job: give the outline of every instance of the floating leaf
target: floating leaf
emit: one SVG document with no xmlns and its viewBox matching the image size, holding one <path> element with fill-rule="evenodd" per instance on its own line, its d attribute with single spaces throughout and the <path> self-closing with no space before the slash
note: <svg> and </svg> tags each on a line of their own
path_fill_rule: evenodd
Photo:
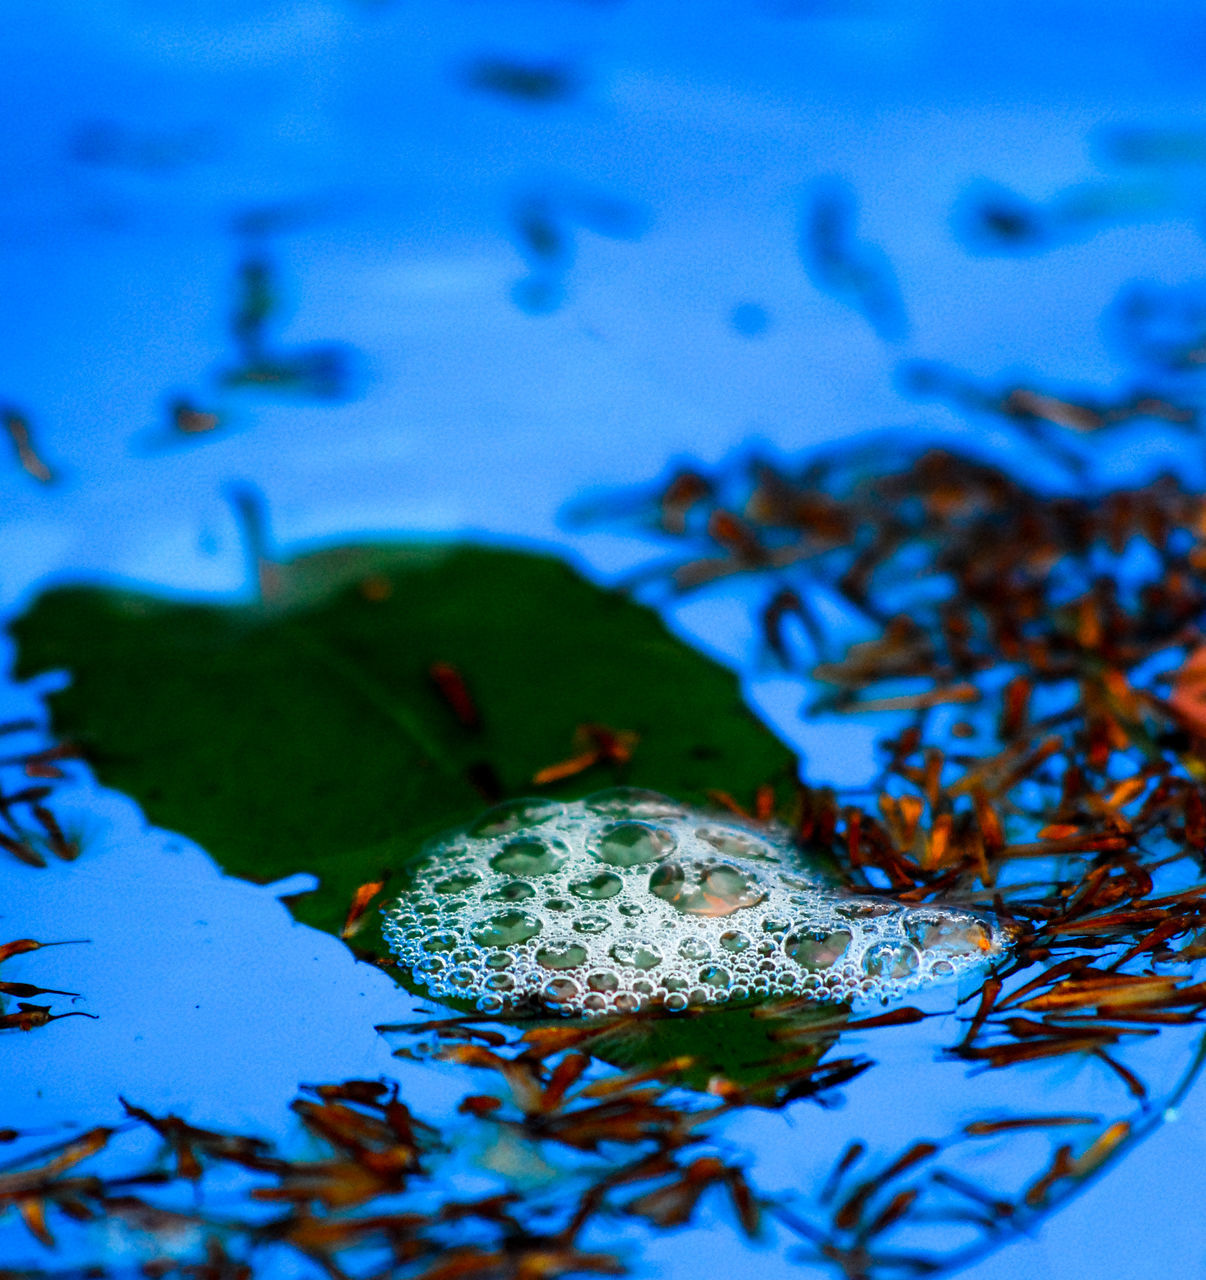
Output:
<svg viewBox="0 0 1206 1280">
<path fill-rule="evenodd" d="M 650 610 L 594 586 L 548 557 L 475 547 L 366 546 L 324 550 L 267 566 L 268 602 L 179 601 L 114 586 L 64 586 L 45 594 L 15 626 L 21 676 L 52 668 L 69 668 L 72 683 L 50 698 L 55 727 L 88 758 L 102 782 L 135 796 L 154 823 L 197 839 L 228 872 L 267 883 L 304 870 L 318 875 L 319 888 L 288 903 L 298 919 L 337 935 L 358 924 L 357 951 L 381 959 L 388 957 L 375 912 L 363 912 L 373 888 L 413 859 L 428 837 L 479 811 L 484 768 L 512 795 L 526 791 L 530 777 L 561 759 L 579 726 L 593 760 L 546 783 L 561 796 L 587 793 L 617 780 L 661 788 L 698 804 L 716 784 L 767 797 L 767 780 L 791 781 L 794 758 L 745 710 L 735 678 L 673 637 Z"/>
</svg>

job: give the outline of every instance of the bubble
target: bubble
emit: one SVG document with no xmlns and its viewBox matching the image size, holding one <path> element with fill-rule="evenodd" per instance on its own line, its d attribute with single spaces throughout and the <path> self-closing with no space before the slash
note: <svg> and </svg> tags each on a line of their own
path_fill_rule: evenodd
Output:
<svg viewBox="0 0 1206 1280">
<path fill-rule="evenodd" d="M 588 955 L 586 948 L 576 943 L 572 943 L 559 947 L 543 947 L 536 952 L 536 963 L 545 968 L 555 970 L 562 970 L 578 968 L 584 963 Z"/>
<path fill-rule="evenodd" d="M 738 829 L 707 826 L 698 828 L 696 833 L 697 837 L 721 855 L 725 857 L 747 858 L 763 860 L 771 860 L 771 855 L 765 843 Z"/>
<path fill-rule="evenodd" d="M 556 844 L 538 837 L 525 837 L 512 840 L 490 859 L 490 865 L 494 870 L 512 875 L 539 876 L 550 874 L 562 867 L 569 850 L 560 840 Z"/>
<path fill-rule="evenodd" d="M 542 926 L 539 918 L 525 911 L 511 910 L 501 912 L 474 926 L 470 934 L 478 945 L 500 947 L 525 942 L 540 933 Z"/>
<path fill-rule="evenodd" d="M 649 888 L 654 895 L 668 902 L 683 914 L 713 917 L 725 916 L 760 903 L 767 893 L 752 875 L 727 864 L 713 865 L 695 862 L 671 861 L 660 864 L 650 876 Z"/>
<path fill-rule="evenodd" d="M 941 916 L 918 912 L 910 915 L 905 922 L 905 933 L 920 950 L 950 955 L 974 957 L 992 951 L 992 933 L 986 923 L 969 915 Z"/>
<path fill-rule="evenodd" d="M 708 965 L 700 970 L 698 976 L 699 981 L 709 987 L 723 989 L 730 987 L 731 977 L 728 970 L 720 966 Z"/>
<path fill-rule="evenodd" d="M 483 895 L 484 900 L 512 902 L 526 900 L 535 896 L 536 891 L 531 885 L 521 881 L 514 881 L 503 885 L 492 891 Z"/>
<path fill-rule="evenodd" d="M 435 883 L 434 888 L 438 893 L 449 895 L 461 893 L 480 882 L 480 877 L 472 873 L 465 873 L 460 875 L 449 877 Z"/>
<path fill-rule="evenodd" d="M 641 822 L 623 822 L 607 825 L 595 840 L 593 848 L 596 859 L 609 865 L 625 868 L 656 862 L 674 850 L 675 840 L 670 831 Z"/>
<path fill-rule="evenodd" d="M 613 945 L 609 953 L 616 962 L 627 967 L 632 967 L 643 970 L 651 969 L 661 963 L 662 959 L 661 953 L 653 946 L 634 941 L 625 941 Z"/>
<path fill-rule="evenodd" d="M 547 982 L 542 989 L 541 994 L 542 998 L 549 1003 L 556 1005 L 561 1005 L 574 1000 L 580 993 L 579 985 L 572 978 L 560 977 Z"/>
<path fill-rule="evenodd" d="M 820 1002 L 893 999 L 932 982 L 958 980 L 1007 955 L 1016 935 L 1010 927 L 981 912 L 935 903 L 908 907 L 870 893 L 845 893 L 793 846 L 786 831 L 698 813 L 654 793 L 619 787 L 573 804 L 527 799 L 491 810 L 468 829 L 431 843 L 411 870 L 411 889 L 384 909 L 383 932 L 393 952 L 432 997 L 491 1014 L 545 1005 L 551 1012 L 593 1016 L 660 1007 L 669 1013 L 699 1004 L 796 996 Z"/>
<path fill-rule="evenodd" d="M 601 915 L 586 915 L 575 919 L 573 926 L 576 932 L 594 934 L 606 932 L 610 927 L 611 922 L 607 916 Z"/>
<path fill-rule="evenodd" d="M 682 818 L 686 812 L 678 803 L 659 793 L 634 787 L 625 787 L 612 788 L 597 792 L 587 798 L 584 803 L 589 812 L 609 817 L 653 820 L 664 818 Z"/>
<path fill-rule="evenodd" d="M 581 898 L 589 900 L 606 900 L 621 892 L 625 883 L 613 873 L 605 872 L 588 879 L 574 881 L 569 885 L 571 893 Z"/>
<path fill-rule="evenodd" d="M 550 822 L 562 813 L 563 807 L 558 803 L 536 798 L 523 798 L 500 804 L 482 814 L 469 826 L 467 834 L 477 838 L 495 837 Z"/>
<path fill-rule="evenodd" d="M 853 936 L 847 929 L 833 931 L 819 930 L 808 930 L 791 933 L 784 941 L 784 951 L 800 966 L 809 970 L 828 969 L 844 957 Z"/>
<path fill-rule="evenodd" d="M 868 899 L 858 899 L 839 903 L 834 909 L 838 915 L 851 920 L 868 920 L 901 913 L 902 909 L 898 904 L 887 900 L 879 901 Z"/>
<path fill-rule="evenodd" d="M 920 962 L 920 954 L 914 947 L 906 943 L 881 942 L 874 945 L 868 949 L 863 958 L 864 969 L 869 976 L 896 979 L 908 977 L 917 970 Z"/>
</svg>

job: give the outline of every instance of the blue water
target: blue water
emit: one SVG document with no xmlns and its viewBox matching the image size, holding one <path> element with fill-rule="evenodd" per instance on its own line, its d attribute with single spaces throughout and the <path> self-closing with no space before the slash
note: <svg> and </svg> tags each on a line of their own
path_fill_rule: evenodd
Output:
<svg viewBox="0 0 1206 1280">
<path fill-rule="evenodd" d="M 1189 146 L 1135 158 L 1117 143 L 1121 126 L 1206 138 L 1206 14 L 1189 3 L 889 4 L 880 0 L 625 2 L 423 0 L 60 4 L 9 2 L 0 49 L 1 400 L 28 416 L 38 451 L 62 478 L 44 486 L 6 457 L 0 475 L 0 606 L 9 616 L 55 576 L 106 573 L 173 590 L 235 592 L 246 568 L 227 485 L 250 480 L 264 493 L 277 544 L 379 533 L 467 536 L 552 547 L 606 582 L 659 554 L 641 538 L 567 530 L 557 514 L 583 492 L 655 478 L 677 456 L 712 462 L 753 446 L 784 452 L 889 426 L 943 432 L 1007 451 L 1019 447 L 996 423 L 902 391 L 902 362 L 934 361 L 991 387 L 1029 382 L 1105 397 L 1150 378 L 1144 343 L 1118 325 L 1115 299 L 1137 280 L 1155 297 L 1200 298 L 1206 161 Z M 89 1013 L 28 1035 L 0 1036 L 0 1127 L 103 1123 L 115 1118 L 117 1094 L 206 1123 L 286 1137 L 286 1104 L 303 1081 L 399 1073 L 416 1112 L 448 1117 L 465 1083 L 445 1070 L 398 1062 L 372 1024 L 406 1019 L 417 1003 L 330 938 L 293 925 L 272 890 L 227 879 L 187 840 L 146 830 L 133 804 L 82 783 L 63 805 L 90 833 L 81 861 L 39 872 L 0 860 L 0 935 L 91 939 L 6 964 L 5 977 L 83 992 Z M 1180 1116 L 1040 1232 L 974 1268 L 975 1276 L 1156 1277 L 1206 1270 L 1206 1231 L 1186 1192 L 1206 1156 L 1206 1103 L 1193 1095 Z M 832 1114 L 807 1104 L 728 1121 L 728 1136 L 768 1191 L 800 1186 L 856 1122 L 891 1143 L 950 1126 L 945 1088 L 963 1069 L 936 1076 L 920 1041 L 901 1037 L 898 1062 Z M 800 722 L 801 687 L 764 666 L 742 601 L 719 595 L 667 607 L 675 628 L 740 671 L 751 703 L 802 753 L 809 778 L 854 784 L 870 775 L 872 727 Z M 632 1238 L 649 1275 L 799 1274 L 783 1234 L 752 1252 L 712 1210 L 690 1231 Z M 262 391 L 227 384 L 246 356 L 230 333 L 238 270 L 248 259 L 270 264 L 281 301 L 263 328 L 272 353 L 314 376 Z M 1178 445 L 1149 424 L 1129 434 L 1120 467 L 1141 473 Z M 222 419 L 212 437 L 172 438 L 167 407 L 178 398 Z M 982 215 L 990 196 L 1034 220 L 1031 239 L 995 238 Z M 36 710 L 37 689 L 0 683 L 0 720 Z M 20 1227 L 0 1227 L 0 1261 L 37 1261 Z M 545 97 L 522 98 L 497 68 L 542 70 Z M 1089 1107 L 1101 1081 L 1067 1069 L 1059 1094 Z M 1173 380 L 1180 395 L 1201 397 L 1192 371 Z"/>
</svg>

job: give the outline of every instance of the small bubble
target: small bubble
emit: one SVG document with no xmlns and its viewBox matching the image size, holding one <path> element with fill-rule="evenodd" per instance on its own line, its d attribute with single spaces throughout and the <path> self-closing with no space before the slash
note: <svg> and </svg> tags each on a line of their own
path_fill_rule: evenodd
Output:
<svg viewBox="0 0 1206 1280">
<path fill-rule="evenodd" d="M 578 897 L 590 900 L 604 900 L 613 897 L 623 890 L 623 881 L 613 873 L 605 872 L 588 879 L 575 881 L 570 884 L 570 891 Z"/>
<path fill-rule="evenodd" d="M 473 986 L 476 982 L 477 976 L 473 970 L 467 967 L 460 967 L 451 971 L 447 980 L 457 987 L 466 988 Z"/>
<path fill-rule="evenodd" d="M 779 917 L 770 916 L 763 919 L 762 924 L 762 928 L 764 932 L 773 935 L 785 933 L 789 928 L 790 924 L 789 920 Z"/>
<path fill-rule="evenodd" d="M 542 926 L 539 918 L 519 910 L 511 910 L 499 913 L 480 923 L 471 930 L 473 940 L 483 946 L 508 946 L 524 942 L 540 933 Z"/>
<path fill-rule="evenodd" d="M 636 994 L 644 996 L 651 996 L 655 989 L 652 983 L 644 979 L 635 979 L 632 984 L 632 989 Z"/>
<path fill-rule="evenodd" d="M 882 942 L 871 946 L 863 957 L 864 967 L 869 976 L 896 979 L 908 977 L 917 970 L 920 959 L 918 951 L 910 945 Z"/>
<path fill-rule="evenodd" d="M 484 895 L 484 900 L 512 902 L 526 900 L 535 896 L 536 890 L 530 885 L 522 881 L 512 881 Z"/>
<path fill-rule="evenodd" d="M 944 980 L 948 978 L 953 977 L 956 971 L 954 966 L 949 960 L 936 960 L 930 968 L 930 973 L 934 978 Z"/>
<path fill-rule="evenodd" d="M 619 985 L 619 979 L 615 974 L 609 971 L 597 971 L 590 974 L 587 979 L 587 985 L 592 992 L 609 993 L 616 991 Z"/>
<path fill-rule="evenodd" d="M 624 868 L 656 862 L 671 853 L 675 846 L 674 836 L 664 829 L 637 822 L 624 822 L 607 825 L 593 843 L 592 852 L 598 860 L 613 866 Z"/>
<path fill-rule="evenodd" d="M 478 1011 L 486 1013 L 495 1013 L 501 1011 L 504 1006 L 504 1001 L 500 996 L 493 994 L 486 994 L 479 997 L 476 1003 L 476 1007 Z"/>
<path fill-rule="evenodd" d="M 589 1014 L 594 1014 L 606 1012 L 607 1004 L 606 998 L 602 995 L 594 993 L 589 993 L 582 998 L 582 1007 L 584 1011 Z"/>
<path fill-rule="evenodd" d="M 626 917 L 636 917 L 644 914 L 644 908 L 637 903 L 631 902 L 620 903 L 618 909 L 619 913 Z"/>
<path fill-rule="evenodd" d="M 573 926 L 575 931 L 588 934 L 595 934 L 604 932 L 609 929 L 611 923 L 607 916 L 593 914 L 580 917 L 575 920 Z"/>
<path fill-rule="evenodd" d="M 727 951 L 733 954 L 738 954 L 748 949 L 752 943 L 748 935 L 739 930 L 728 930 L 720 936 L 720 944 Z"/>
<path fill-rule="evenodd" d="M 530 876 L 551 874 L 561 867 L 569 853 L 568 847 L 561 841 L 553 841 L 532 837 L 512 840 L 490 859 L 490 865 L 494 870 L 507 874 Z"/>
<path fill-rule="evenodd" d="M 698 975 L 698 980 L 707 986 L 719 989 L 727 989 L 731 982 L 731 977 L 728 971 L 721 966 L 710 965 L 701 969 Z"/>
<path fill-rule="evenodd" d="M 619 964 L 644 970 L 651 969 L 661 963 L 662 957 L 659 951 L 653 946 L 635 941 L 626 941 L 613 944 L 609 953 Z"/>
<path fill-rule="evenodd" d="M 672 1012 L 678 1012 L 686 1009 L 688 1005 L 688 1000 L 686 995 L 680 992 L 675 992 L 666 996 L 664 1003 L 665 1009 Z"/>
<path fill-rule="evenodd" d="M 703 960 L 710 954 L 710 948 L 704 940 L 696 938 L 687 938 L 680 945 L 678 949 L 679 953 L 683 958 L 691 960 Z"/>
<path fill-rule="evenodd" d="M 485 966 L 490 969 L 497 970 L 503 970 L 509 968 L 512 962 L 509 953 L 496 951 L 486 955 L 484 959 Z"/>
<path fill-rule="evenodd" d="M 449 877 L 437 882 L 433 887 L 439 893 L 447 895 L 459 894 L 479 883 L 481 877 L 472 873 L 466 873 L 461 875 Z"/>
<path fill-rule="evenodd" d="M 641 1003 L 638 997 L 630 993 L 625 992 L 621 992 L 614 997 L 614 1006 L 618 1012 L 625 1013 L 636 1012 L 640 1007 Z"/>
<path fill-rule="evenodd" d="M 460 939 L 458 935 L 450 932 L 438 932 L 429 935 L 426 942 L 426 950 L 430 952 L 449 952 L 458 946 Z"/>
<path fill-rule="evenodd" d="M 491 973 L 485 980 L 486 987 L 494 991 L 508 992 L 514 989 L 515 983 L 513 977 L 507 973 Z"/>
<path fill-rule="evenodd" d="M 444 960 L 439 956 L 424 956 L 414 967 L 416 972 L 426 975 L 434 976 L 442 972 L 446 965 Z"/>
<path fill-rule="evenodd" d="M 542 990 L 541 994 L 544 1000 L 552 1004 L 561 1005 L 572 1001 L 581 993 L 577 982 L 567 977 L 553 979 L 546 983 Z"/>
<path fill-rule="evenodd" d="M 801 930 L 789 934 L 784 942 L 784 949 L 787 955 L 804 968 L 810 970 L 828 969 L 844 957 L 852 939 L 851 933 L 846 930 L 828 931 L 824 930 Z"/>
<path fill-rule="evenodd" d="M 576 904 L 571 900 L 558 897 L 553 897 L 546 899 L 545 904 L 546 909 L 556 912 L 563 912 L 575 910 Z"/>
<path fill-rule="evenodd" d="M 536 952 L 536 963 L 547 969 L 560 970 L 576 968 L 587 959 L 587 951 L 583 946 L 576 944 L 569 944 L 560 948 L 545 947 Z"/>
</svg>

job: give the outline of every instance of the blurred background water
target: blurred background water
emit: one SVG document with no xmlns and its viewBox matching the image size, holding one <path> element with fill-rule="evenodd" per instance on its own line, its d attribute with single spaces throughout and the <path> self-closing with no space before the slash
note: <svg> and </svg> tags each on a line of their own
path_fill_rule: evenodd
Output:
<svg viewBox="0 0 1206 1280">
<path fill-rule="evenodd" d="M 1193 343 L 1206 329 L 1202 215 L 1206 212 L 1206 13 L 1192 3 L 887 3 L 880 0 L 343 0 L 113 0 L 105 5 L 12 1 L 5 9 L 0 144 L 0 394 L 12 447 L 0 472 L 0 604 L 9 616 L 56 575 L 111 574 L 178 591 L 239 591 L 247 566 L 230 484 L 259 489 L 276 544 L 384 533 L 540 544 L 608 582 L 658 553 L 641 539 L 565 528 L 558 513 L 590 491 L 652 479 L 684 455 L 709 463 L 754 448 L 781 454 L 887 427 L 950 435 L 1006 451 L 1024 449 L 992 405 L 1017 385 L 1104 403 L 1151 392 L 1195 409 L 1202 397 Z M 0 928 L 10 936 L 90 937 L 91 946 L 48 953 L 12 976 L 83 991 L 98 1018 L 0 1040 L 0 1126 L 111 1120 L 117 1093 L 206 1122 L 272 1132 L 300 1081 L 399 1072 L 372 1023 L 402 1019 L 416 1002 L 329 938 L 294 925 L 272 891 L 224 878 L 200 849 L 144 829 L 130 803 L 83 785 L 69 802 L 96 839 L 80 863 L 43 872 L 0 862 Z M 1180 1118 L 1029 1241 L 977 1266 L 977 1276 L 1195 1275 L 1206 1268 L 1206 1233 L 1191 1189 L 1206 1148 L 1206 1111 L 1195 1097 Z M 799 685 L 763 667 L 742 601 L 722 593 L 665 608 L 676 629 L 739 670 L 752 704 L 802 753 L 809 778 L 854 783 L 869 776 L 871 727 L 801 722 Z M 727 1228 L 708 1224 L 643 1242 L 649 1275 L 797 1274 L 782 1240 L 749 1254 Z M 771 1189 L 799 1180 L 802 1148 L 840 1120 L 801 1103 L 784 1114 L 749 1117 L 737 1140 Z M 1198 471 L 1202 453 L 1177 424 L 1141 418 L 1104 466 L 1142 474 L 1169 462 Z M 917 1096 L 857 1094 L 867 1125 L 909 1137 L 943 1112 L 928 1075 Z M 444 1073 L 407 1063 L 407 1098 L 423 1115 L 452 1107 L 463 1089 Z M 35 711 L 38 688 L 0 685 L 0 719 Z M 37 1254 L 12 1230 L 0 1239 L 16 1262 Z"/>
</svg>

